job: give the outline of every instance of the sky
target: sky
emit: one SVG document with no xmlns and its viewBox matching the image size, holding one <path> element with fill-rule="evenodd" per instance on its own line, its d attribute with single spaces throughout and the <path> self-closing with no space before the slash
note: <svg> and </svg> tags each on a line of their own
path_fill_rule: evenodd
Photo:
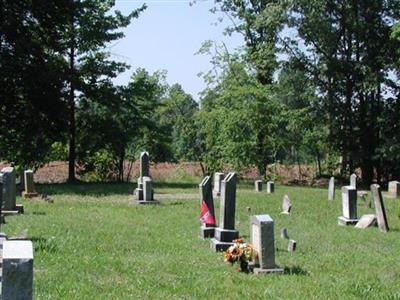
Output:
<svg viewBox="0 0 400 300">
<path fill-rule="evenodd" d="M 118 84 L 126 84 L 134 70 L 140 67 L 152 73 L 158 70 L 167 70 L 167 83 L 172 84 L 177 83 L 181 84 L 184 90 L 198 100 L 198 93 L 206 87 L 202 78 L 198 77 L 198 74 L 209 70 L 211 66 L 209 62 L 210 57 L 203 55 L 195 55 L 205 40 L 223 41 L 230 51 L 244 43 L 240 35 L 230 36 L 225 36 L 223 32 L 229 21 L 225 20 L 221 23 L 217 22 L 220 15 L 212 14 L 209 10 L 214 4 L 213 0 L 201 0 L 190 7 L 188 0 L 150 0 L 146 2 L 133 0 L 116 0 L 115 8 L 126 14 L 146 3 L 148 8 L 124 30 L 125 36 L 124 38 L 111 44 L 109 48 L 113 59 L 125 62 L 131 65 L 131 69 L 119 76 L 114 82 Z"/>
</svg>

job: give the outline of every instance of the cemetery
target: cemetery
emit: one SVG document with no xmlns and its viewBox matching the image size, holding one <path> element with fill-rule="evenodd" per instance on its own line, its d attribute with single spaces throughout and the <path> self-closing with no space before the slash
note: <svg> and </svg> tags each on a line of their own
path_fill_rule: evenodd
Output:
<svg viewBox="0 0 400 300">
<path fill-rule="evenodd" d="M 353 187 L 337 188 L 334 200 L 330 202 L 326 197 L 328 188 L 307 188 L 276 184 L 274 193 L 254 192 L 254 181 L 242 180 L 234 173 L 227 172 L 221 183 L 221 197 L 213 196 L 213 177 L 197 178 L 184 182 L 164 182 L 158 178 L 154 183 L 154 198 L 160 197 L 159 205 L 135 205 L 132 196 L 135 183 L 36 184 L 35 190 L 52 198 L 54 203 L 43 201 L 41 197 L 27 198 L 17 195 L 17 203 L 24 204 L 24 214 L 7 215 L 1 231 L 7 234 L 8 240 L 3 240 L 3 294 L 16 292 L 7 288 L 7 257 L 21 251 L 21 279 L 11 285 L 20 291 L 33 289 L 34 298 L 70 299 L 83 297 L 138 298 L 146 297 L 155 298 L 206 298 L 210 294 L 223 295 L 234 299 L 265 296 L 291 298 L 340 297 L 344 290 L 349 298 L 387 297 L 398 294 L 398 258 L 400 223 L 399 212 L 400 200 L 390 198 L 390 193 L 373 186 L 373 192 L 368 195 L 380 209 L 371 208 L 364 202 L 349 205 L 349 219 L 354 218 L 353 210 L 357 209 L 357 217 L 372 215 L 375 223 L 355 229 L 354 225 L 338 226 L 338 215 L 345 215 L 341 192 L 351 192 Z M 223 252 L 213 250 L 216 245 L 241 237 L 259 253 L 248 267 L 249 272 L 241 272 L 239 266 L 224 262 Z M 216 224 L 200 225 L 199 220 L 201 205 L 200 199 L 205 201 Z M 282 214 L 282 202 L 286 203 L 288 197 L 294 208 L 288 215 Z M 7 250 L 19 243 L 29 243 L 17 252 Z M 187 199 L 162 198 L 168 195 L 187 194 Z"/>
<path fill-rule="evenodd" d="M 307 0 L 270 1 L 266 0 L 109 0 L 19 0 L 0 3 L 0 300 L 67 299 L 400 299 L 400 0 L 369 1 Z"/>
</svg>

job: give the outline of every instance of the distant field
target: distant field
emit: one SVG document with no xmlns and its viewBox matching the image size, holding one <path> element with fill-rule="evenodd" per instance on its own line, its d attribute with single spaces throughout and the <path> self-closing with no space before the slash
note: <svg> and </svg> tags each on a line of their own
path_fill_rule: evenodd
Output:
<svg viewBox="0 0 400 300">
<path fill-rule="evenodd" d="M 276 194 L 254 193 L 252 185 L 240 184 L 237 193 L 237 203 L 236 226 L 242 236 L 249 239 L 249 216 L 245 208 L 250 206 L 253 214 L 270 214 L 275 222 L 276 262 L 287 270 L 284 275 L 258 277 L 254 275 L 240 273 L 222 260 L 222 254 L 211 252 L 209 242 L 198 239 L 199 224 L 197 220 L 199 212 L 198 190 L 197 183 L 166 183 L 155 185 L 156 199 L 158 194 L 190 194 L 189 199 L 162 200 L 160 206 L 135 206 L 130 203 L 129 196 L 134 188 L 133 184 L 50 184 L 37 186 L 38 191 L 48 195 L 55 203 L 16 199 L 25 205 L 25 215 L 7 217 L 3 230 L 11 237 L 28 228 L 28 238 L 33 240 L 35 250 L 34 271 L 34 298 L 39 299 L 400 299 L 400 223 L 399 216 L 400 200 L 385 200 L 390 232 L 384 235 L 376 227 L 362 230 L 337 226 L 337 217 L 342 213 L 338 190 L 334 202 L 327 202 L 327 190 L 276 185 Z M 291 254 L 285 251 L 286 243 L 278 237 L 281 227 L 286 227 L 290 237 L 298 242 L 297 252 Z M 280 215 L 283 194 L 288 194 L 293 203 L 291 216 Z M 359 215 L 373 212 L 359 199 L 358 206 Z M 215 201 L 218 219 L 219 201 Z"/>
</svg>

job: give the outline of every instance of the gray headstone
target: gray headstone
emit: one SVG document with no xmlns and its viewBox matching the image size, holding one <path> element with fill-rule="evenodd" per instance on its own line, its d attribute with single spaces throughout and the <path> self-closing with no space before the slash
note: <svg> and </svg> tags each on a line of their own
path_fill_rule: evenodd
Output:
<svg viewBox="0 0 400 300">
<path fill-rule="evenodd" d="M 290 214 L 291 208 L 292 206 L 289 198 L 288 195 L 284 195 L 282 202 L 282 212 L 280 213 L 285 214 Z"/>
<path fill-rule="evenodd" d="M 250 231 L 251 243 L 253 246 L 256 254 L 256 258 L 254 264 L 255 268 L 254 269 L 254 274 L 273 273 L 282 273 L 283 269 L 278 268 L 275 263 L 275 253 L 274 230 L 274 222 L 269 215 L 255 215 L 251 216 L 250 223 Z"/>
<path fill-rule="evenodd" d="M 222 183 L 220 201 L 220 223 L 219 227 L 215 229 L 215 238 L 211 240 L 211 247 L 215 250 L 225 250 L 231 245 L 233 240 L 238 238 L 239 232 L 235 228 L 235 216 L 236 194 L 236 190 L 237 176 L 235 172 L 230 172 L 224 179 Z"/>
<path fill-rule="evenodd" d="M 19 176 L 20 180 L 20 190 L 22 190 L 22 192 L 25 188 L 25 169 L 23 168 L 21 168 Z"/>
<path fill-rule="evenodd" d="M 25 193 L 29 193 L 28 194 L 32 193 L 36 193 L 35 187 L 34 184 L 34 174 L 32 170 L 26 170 L 24 173 L 24 185 L 25 183 L 24 189 Z"/>
<path fill-rule="evenodd" d="M 255 183 L 255 191 L 257 192 L 261 192 L 262 190 L 262 180 L 256 180 Z"/>
<path fill-rule="evenodd" d="M 214 181 L 213 192 L 216 196 L 220 196 L 221 190 L 221 185 L 223 178 L 224 180 L 225 174 L 220 172 L 216 172 L 214 175 Z"/>
<path fill-rule="evenodd" d="M 368 215 L 363 215 L 360 219 L 355 226 L 357 228 L 364 229 L 368 227 L 373 226 L 376 224 L 376 216 L 373 214 L 366 214 Z"/>
<path fill-rule="evenodd" d="M 274 183 L 273 181 L 269 181 L 266 183 L 267 189 L 267 193 L 274 193 Z"/>
<path fill-rule="evenodd" d="M 212 191 L 211 179 L 210 176 L 206 176 L 199 185 L 200 201 L 200 205 L 202 205 L 203 200 L 207 206 L 208 209 L 210 214 L 215 218 L 214 207 Z M 203 238 L 210 237 L 214 237 L 214 234 L 216 225 L 214 224 L 202 224 L 200 230 L 200 237 Z"/>
<path fill-rule="evenodd" d="M 328 194 L 328 200 L 334 200 L 335 194 L 335 178 L 333 177 L 331 177 L 329 181 Z"/>
<path fill-rule="evenodd" d="M 28 300 L 33 298 L 32 286 L 33 280 L 33 249 L 31 241 L 9 241 L 7 240 L 3 242 L 2 289 L 2 299 Z"/>
<path fill-rule="evenodd" d="M 150 177 L 144 176 L 143 178 L 142 176 L 143 182 L 143 200 L 146 201 L 151 201 L 153 200 L 153 196 L 152 181 Z"/>
<path fill-rule="evenodd" d="M 16 180 L 15 175 L 14 168 L 10 167 L 7 167 L 2 169 L 1 173 L 3 185 L 2 192 L 2 210 L 14 210 L 16 207 Z"/>
<path fill-rule="evenodd" d="M 353 173 L 350 177 L 350 186 L 351 186 L 356 189 L 357 189 L 357 175 Z"/>
<path fill-rule="evenodd" d="M 288 243 L 288 249 L 287 247 L 288 252 L 294 252 L 296 250 L 297 242 L 294 240 L 289 240 Z"/>
<path fill-rule="evenodd" d="M 288 232 L 287 234 L 287 230 L 286 228 L 282 228 L 281 231 L 281 236 L 280 234 L 281 239 L 289 239 Z"/>
<path fill-rule="evenodd" d="M 400 182 L 396 181 L 391 181 L 389 182 L 388 191 L 388 196 L 392 198 L 398 198 L 400 195 Z"/>
<path fill-rule="evenodd" d="M 381 192 L 380 186 L 377 184 L 372 184 L 371 186 L 371 190 L 374 201 L 376 214 L 377 221 L 379 229 L 383 232 L 387 232 L 389 231 L 384 204 Z"/>
<path fill-rule="evenodd" d="M 357 215 L 357 191 L 354 187 L 350 186 L 345 186 L 343 187 L 342 188 L 342 216 L 338 218 L 338 221 L 339 225 L 347 225 L 354 224 L 358 222 Z"/>
<path fill-rule="evenodd" d="M 149 153 L 147 152 L 141 152 L 140 157 L 140 177 L 150 177 L 149 170 Z"/>
<path fill-rule="evenodd" d="M 222 182 L 221 194 L 220 215 L 220 228 L 225 229 L 231 229 L 231 230 L 235 229 L 235 217 L 236 195 L 236 191 L 237 177 L 236 173 L 232 172 L 226 176 Z"/>
</svg>

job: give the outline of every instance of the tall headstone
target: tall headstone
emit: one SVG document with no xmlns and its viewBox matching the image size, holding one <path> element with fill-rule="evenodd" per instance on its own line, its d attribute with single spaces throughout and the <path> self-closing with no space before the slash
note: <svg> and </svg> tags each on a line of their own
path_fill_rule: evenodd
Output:
<svg viewBox="0 0 400 300">
<path fill-rule="evenodd" d="M 204 218 L 201 220 L 200 235 L 201 238 L 210 238 L 214 237 L 215 227 L 216 227 L 215 220 L 214 205 L 213 200 L 211 180 L 210 176 L 205 176 L 199 186 L 200 200 L 200 204 L 203 212 L 203 207 L 205 204 L 205 213 L 204 211 L 205 216 L 200 216 Z"/>
<path fill-rule="evenodd" d="M 150 176 L 149 167 L 149 153 L 145 151 L 146 152 L 141 152 L 140 157 L 140 175 L 137 182 L 137 187 L 134 192 L 135 197 L 136 195 L 135 203 L 140 204 L 159 204 L 160 201 L 154 200 L 154 191 L 152 187 L 152 181 Z"/>
<path fill-rule="evenodd" d="M 3 254 L 2 277 L 2 299 L 28 300 L 33 298 L 33 291 L 32 287 L 33 281 L 33 249 L 31 241 L 13 241 L 7 240 L 3 242 Z"/>
<path fill-rule="evenodd" d="M 255 183 L 255 191 L 257 192 L 261 192 L 262 190 L 262 180 L 256 180 Z"/>
<path fill-rule="evenodd" d="M 24 173 L 24 185 L 25 183 L 23 194 L 22 192 L 22 196 L 28 198 L 37 197 L 38 195 L 38 194 L 35 189 L 34 182 L 34 174 L 32 170 L 26 170 Z"/>
<path fill-rule="evenodd" d="M 237 176 L 235 172 L 231 172 L 223 179 L 221 188 L 220 205 L 220 225 L 215 230 L 214 238 L 212 239 L 210 244 L 212 249 L 218 251 L 225 250 L 231 246 L 233 240 L 238 238 L 239 232 L 235 228 L 235 216 L 236 194 L 236 190 Z"/>
<path fill-rule="evenodd" d="M 225 174 L 220 172 L 216 172 L 215 174 L 214 172 L 214 179 L 213 194 L 216 196 L 220 196 L 221 192 L 221 185 L 223 178 L 224 180 Z"/>
<path fill-rule="evenodd" d="M 389 231 L 384 204 L 381 192 L 380 186 L 377 184 L 372 184 L 371 186 L 371 190 L 374 201 L 376 214 L 377 221 L 379 229 L 383 232 L 387 232 Z"/>
<path fill-rule="evenodd" d="M 266 184 L 267 189 L 267 193 L 274 193 L 274 182 L 272 181 L 268 181 Z"/>
<path fill-rule="evenodd" d="M 292 207 L 291 202 L 288 196 L 289 195 L 284 195 L 282 202 L 282 210 L 281 214 L 290 214 L 291 208 Z"/>
<path fill-rule="evenodd" d="M 356 174 L 353 173 L 350 177 L 350 186 L 351 186 L 356 189 L 357 189 L 357 178 Z"/>
<path fill-rule="evenodd" d="M 341 225 L 348 225 L 355 224 L 358 222 L 357 213 L 357 191 L 354 187 L 350 186 L 346 186 L 342 187 L 342 213 L 343 215 L 338 218 L 338 224 Z"/>
<path fill-rule="evenodd" d="M 283 273 L 283 269 L 278 267 L 275 262 L 275 253 L 274 230 L 274 222 L 269 215 L 255 215 L 251 216 L 250 223 L 250 230 L 251 244 L 253 245 L 256 256 L 254 263 L 254 268 L 253 270 L 255 274 Z"/>
<path fill-rule="evenodd" d="M 328 194 L 328 200 L 334 200 L 335 194 L 335 178 L 333 177 L 331 177 L 329 181 Z"/>
<path fill-rule="evenodd" d="M 388 196 L 391 198 L 398 198 L 400 195 L 400 182 L 396 181 L 391 181 L 389 182 L 388 191 Z"/>
<path fill-rule="evenodd" d="M 145 151 L 140 153 L 140 177 L 150 177 L 149 170 L 149 153 Z"/>
<path fill-rule="evenodd" d="M 3 184 L 2 195 L 2 210 L 15 210 L 16 208 L 16 181 L 14 169 L 13 167 L 6 167 L 1 170 L 1 179 Z"/>
</svg>

